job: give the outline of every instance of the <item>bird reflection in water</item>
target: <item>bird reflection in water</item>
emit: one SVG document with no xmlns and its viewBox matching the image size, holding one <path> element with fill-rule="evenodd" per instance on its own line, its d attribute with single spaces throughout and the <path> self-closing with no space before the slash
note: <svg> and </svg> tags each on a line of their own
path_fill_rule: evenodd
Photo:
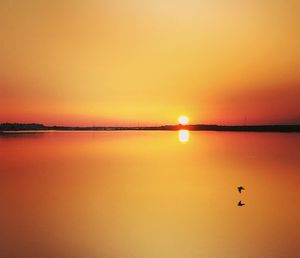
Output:
<svg viewBox="0 0 300 258">
<path fill-rule="evenodd" d="M 244 206 L 246 204 L 241 202 L 243 201 L 239 201 L 238 204 L 238 206 Z"/>
<path fill-rule="evenodd" d="M 178 137 L 180 142 L 185 143 L 187 143 L 188 142 L 190 137 L 189 132 L 189 130 L 179 130 L 178 133 Z"/>
</svg>

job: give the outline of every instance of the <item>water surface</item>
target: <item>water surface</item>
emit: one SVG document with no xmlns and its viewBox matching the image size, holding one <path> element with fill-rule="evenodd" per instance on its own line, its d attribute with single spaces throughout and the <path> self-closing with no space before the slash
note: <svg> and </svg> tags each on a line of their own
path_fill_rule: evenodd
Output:
<svg viewBox="0 0 300 258">
<path fill-rule="evenodd" d="M 0 136 L 0 257 L 46 257 L 87 258 L 91 257 L 132 258 L 162 258 L 237 257 L 254 258 L 299 257 L 300 227 L 299 181 L 300 165 L 300 134 L 262 133 L 186 132 L 140 132 L 50 132 L 46 133 Z M 241 194 L 235 188 L 242 184 L 247 190 Z M 241 199 L 246 205 L 241 208 L 236 205 Z"/>
</svg>

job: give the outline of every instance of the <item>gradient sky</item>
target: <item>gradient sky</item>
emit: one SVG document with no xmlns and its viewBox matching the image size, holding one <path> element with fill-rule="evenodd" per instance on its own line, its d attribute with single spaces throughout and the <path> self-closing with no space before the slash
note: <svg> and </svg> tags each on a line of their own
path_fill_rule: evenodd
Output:
<svg viewBox="0 0 300 258">
<path fill-rule="evenodd" d="M 191 123 L 246 124 L 274 123 L 300 123 L 300 2 L 296 0 L 247 0 L 243 1 L 225 0 L 94 0 L 76 1 L 62 0 L 58 1 L 42 0 L 2 0 L 0 6 L 0 122 L 41 122 L 46 124 L 79 125 L 152 125 L 176 123 L 179 115 L 188 114 Z"/>
</svg>

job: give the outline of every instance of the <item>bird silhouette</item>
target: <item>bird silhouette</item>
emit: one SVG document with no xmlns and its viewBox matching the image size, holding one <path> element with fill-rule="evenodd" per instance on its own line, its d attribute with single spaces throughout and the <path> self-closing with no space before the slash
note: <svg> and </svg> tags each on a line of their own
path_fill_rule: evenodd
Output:
<svg viewBox="0 0 300 258">
<path fill-rule="evenodd" d="M 242 203 L 242 201 L 239 201 L 238 206 L 244 206 L 245 204 L 246 203 Z"/>
<path fill-rule="evenodd" d="M 241 191 L 246 189 L 242 186 L 241 186 L 237 187 L 237 188 L 239 192 L 240 193 L 241 193 L 243 192 Z"/>
</svg>

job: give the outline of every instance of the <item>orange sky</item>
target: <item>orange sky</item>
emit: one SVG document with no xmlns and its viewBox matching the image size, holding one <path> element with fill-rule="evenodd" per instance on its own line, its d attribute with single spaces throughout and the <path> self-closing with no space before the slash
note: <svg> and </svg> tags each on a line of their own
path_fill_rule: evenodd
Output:
<svg viewBox="0 0 300 258">
<path fill-rule="evenodd" d="M 47 124 L 78 125 L 153 125 L 177 123 L 177 117 L 182 114 L 189 115 L 191 123 L 248 124 L 271 123 L 300 123 L 300 2 L 296 0 L 248 0 L 242 1 L 226 0 L 119 0 L 51 1 L 23 0 L 0 1 L 0 122 L 41 122 Z"/>
</svg>

